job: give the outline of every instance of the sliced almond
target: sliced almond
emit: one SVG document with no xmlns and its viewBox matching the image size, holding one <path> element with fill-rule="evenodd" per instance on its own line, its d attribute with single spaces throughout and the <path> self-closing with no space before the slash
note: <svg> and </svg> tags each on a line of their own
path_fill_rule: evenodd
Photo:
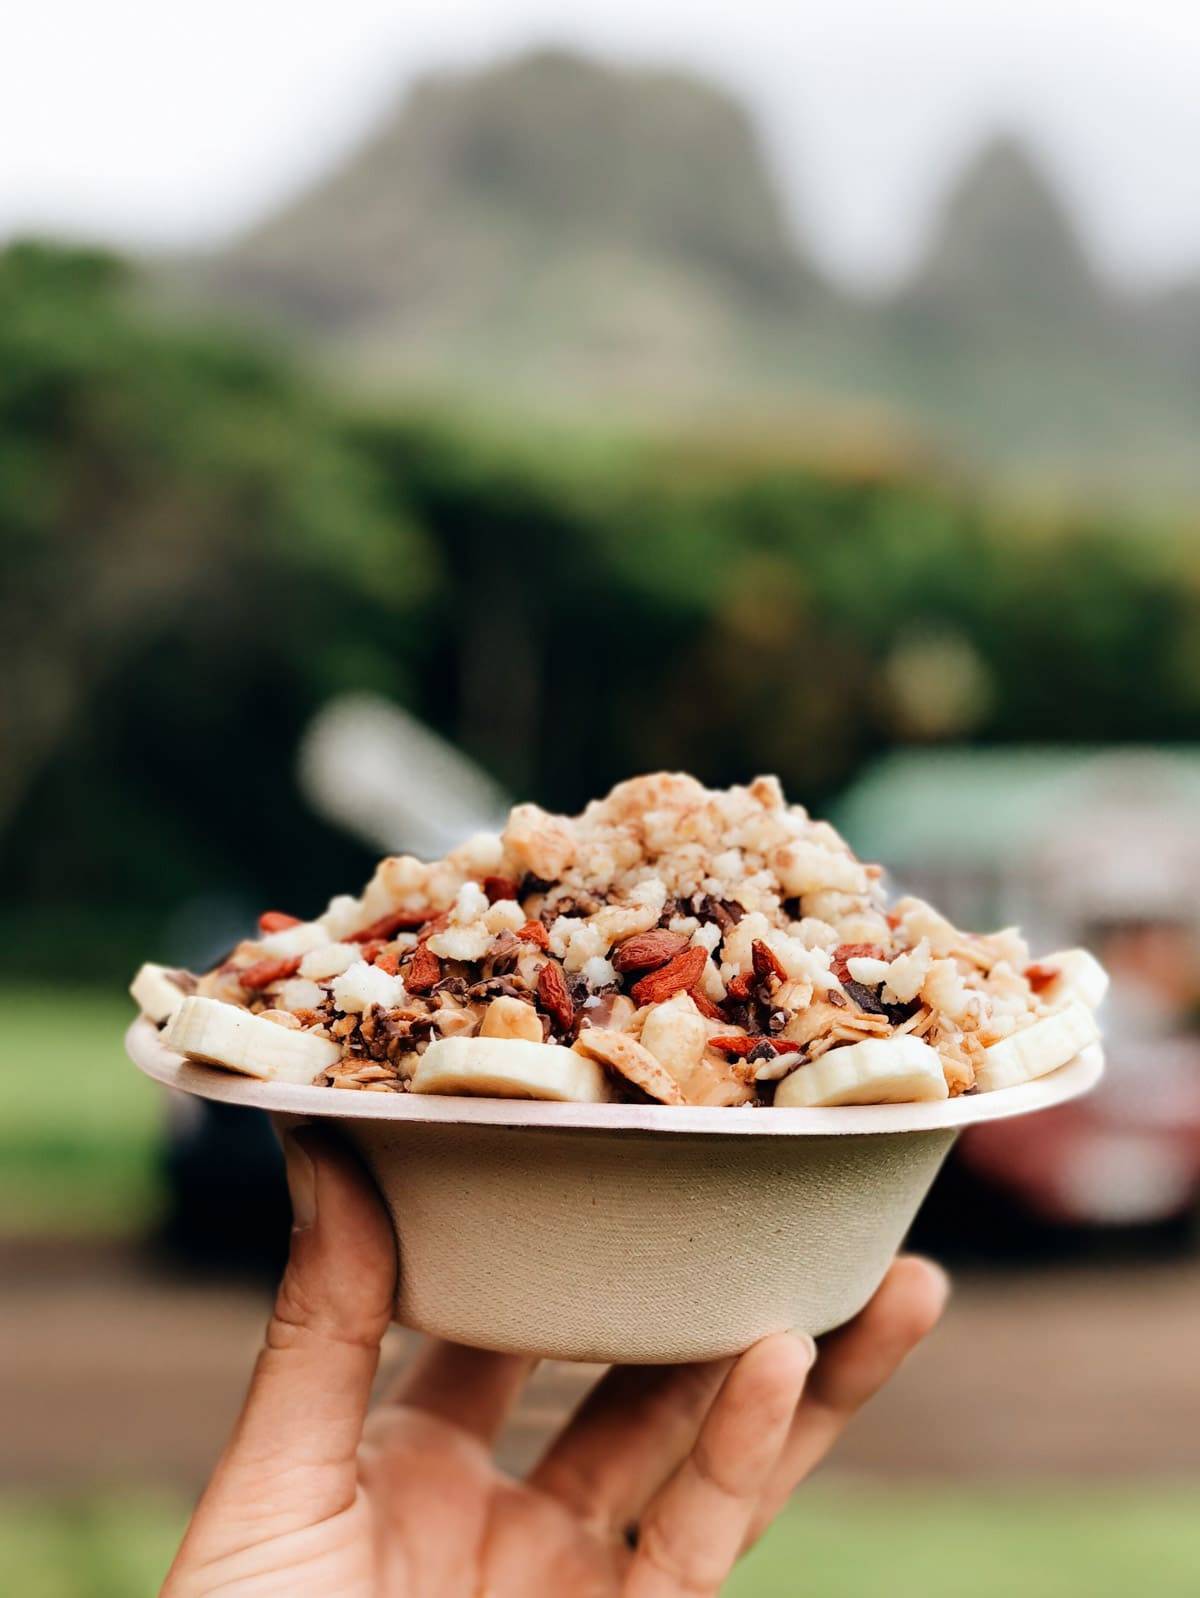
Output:
<svg viewBox="0 0 1200 1598">
<path fill-rule="evenodd" d="M 582 1030 L 574 1047 L 575 1051 L 608 1065 L 651 1097 L 665 1104 L 680 1105 L 685 1101 L 679 1087 L 672 1076 L 650 1051 L 626 1034 L 609 1030 L 590 1027 Z"/>
</svg>

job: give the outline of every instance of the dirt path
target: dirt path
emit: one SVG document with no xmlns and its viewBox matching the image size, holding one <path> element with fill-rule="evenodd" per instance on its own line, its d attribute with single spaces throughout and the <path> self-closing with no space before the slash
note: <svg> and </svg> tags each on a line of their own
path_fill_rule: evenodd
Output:
<svg viewBox="0 0 1200 1598">
<path fill-rule="evenodd" d="M 870 1473 L 945 1476 L 1124 1475 L 1146 1473 L 1200 1475 L 1200 1263 L 1121 1270 L 981 1276 L 960 1282 L 946 1325 L 856 1427 L 838 1455 L 841 1467 Z M 174 1280 L 129 1252 L 73 1246 L 56 1252 L 0 1248 L 3 1307 L 0 1324 L 0 1483 L 28 1487 L 136 1480 L 194 1488 L 215 1456 L 235 1412 L 266 1312 L 267 1294 L 255 1288 Z M 547 1428 L 576 1399 L 591 1372 L 549 1364 L 531 1382 L 504 1449 L 514 1465 L 531 1458 Z M 406 1334 L 395 1333 L 394 1359 L 403 1357 Z"/>
</svg>

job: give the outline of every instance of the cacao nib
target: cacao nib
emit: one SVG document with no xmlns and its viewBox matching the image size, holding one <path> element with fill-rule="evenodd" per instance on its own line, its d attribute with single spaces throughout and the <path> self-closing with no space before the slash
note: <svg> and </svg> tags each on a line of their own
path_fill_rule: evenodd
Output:
<svg viewBox="0 0 1200 1598">
<path fill-rule="evenodd" d="M 866 1013 L 882 1015 L 886 1015 L 886 1008 L 879 998 L 877 990 L 873 990 L 847 977 L 841 984 L 850 998 Z"/>
<path fill-rule="evenodd" d="M 591 994 L 586 981 L 581 975 L 576 974 L 567 978 L 567 990 L 577 1010 L 581 1007 Z"/>
<path fill-rule="evenodd" d="M 520 952 L 520 939 L 512 931 L 504 931 L 496 939 L 483 964 L 484 973 L 489 976 L 498 976 L 511 972 L 515 966 Z"/>
<path fill-rule="evenodd" d="M 693 896 L 690 905 L 691 913 L 703 922 L 716 924 L 723 933 L 727 932 L 743 918 L 744 911 L 740 905 L 732 901 L 718 899 L 712 895 L 698 894 Z"/>
<path fill-rule="evenodd" d="M 601 901 L 592 896 L 583 894 L 575 895 L 567 894 L 559 897 L 555 897 L 552 902 L 544 905 L 540 913 L 540 918 L 544 925 L 550 926 L 559 916 L 576 916 L 585 918 L 593 914 L 601 908 Z"/>
<path fill-rule="evenodd" d="M 906 1003 L 883 1004 L 884 1012 L 893 1026 L 897 1026 L 908 1020 L 920 1007 L 920 999 L 915 999 Z"/>
<path fill-rule="evenodd" d="M 661 928 L 668 928 L 672 919 L 690 914 L 689 909 L 683 900 L 674 896 L 667 898 L 657 924 Z"/>
</svg>

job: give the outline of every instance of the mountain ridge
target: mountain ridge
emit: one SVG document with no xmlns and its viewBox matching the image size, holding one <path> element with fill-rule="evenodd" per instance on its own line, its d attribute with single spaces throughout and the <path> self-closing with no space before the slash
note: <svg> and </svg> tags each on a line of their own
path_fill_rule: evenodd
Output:
<svg viewBox="0 0 1200 1598">
<path fill-rule="evenodd" d="M 202 297 L 268 314 L 313 336 L 350 369 L 377 386 L 469 392 L 514 402 L 663 413 L 742 404 L 876 407 L 916 421 L 933 439 L 982 464 L 1087 467 L 1151 477 L 1180 471 L 1200 412 L 1200 282 L 1134 303 L 1098 274 L 1061 194 L 1023 143 L 1002 134 L 983 147 L 953 185 L 914 271 L 891 295 L 867 301 L 825 279 L 788 223 L 752 122 L 732 94 L 678 71 L 611 66 L 565 50 L 534 52 L 477 72 L 441 73 L 421 81 L 344 162 L 216 256 L 188 267 L 189 286 Z"/>
</svg>

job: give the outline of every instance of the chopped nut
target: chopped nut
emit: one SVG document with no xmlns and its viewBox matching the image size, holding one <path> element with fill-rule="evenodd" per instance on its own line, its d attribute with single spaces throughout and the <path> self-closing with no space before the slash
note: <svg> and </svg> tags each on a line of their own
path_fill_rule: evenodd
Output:
<svg viewBox="0 0 1200 1598">
<path fill-rule="evenodd" d="M 434 1026 L 441 1036 L 466 1036 L 475 1033 L 478 1023 L 478 1018 L 474 1010 L 458 1004 L 444 995 L 439 995 L 439 1006 L 433 1017 Z"/>
<path fill-rule="evenodd" d="M 685 1093 L 690 1075 L 702 1056 L 707 1042 L 709 1026 L 686 994 L 680 993 L 665 1003 L 651 1007 L 642 1028 L 640 1041 L 668 1070 Z"/>
<path fill-rule="evenodd" d="M 626 996 L 615 992 L 610 992 L 588 1001 L 579 1017 L 581 1025 L 618 1031 L 627 1029 L 637 1013 L 634 1002 Z"/>
<path fill-rule="evenodd" d="M 480 1037 L 523 1039 L 540 1043 L 543 1039 L 542 1023 L 533 1006 L 519 999 L 508 997 L 499 997 L 492 1001 L 485 1012 L 480 1029 Z"/>
<path fill-rule="evenodd" d="M 689 1106 L 730 1107 L 752 1103 L 755 1097 L 754 1077 L 710 1052 L 706 1053 L 689 1078 L 686 1099 Z"/>
<path fill-rule="evenodd" d="M 436 955 L 423 945 L 415 950 L 403 974 L 406 988 L 413 993 L 427 993 L 441 980 L 441 965 Z"/>
<path fill-rule="evenodd" d="M 265 1009 L 259 1012 L 260 1018 L 293 1030 L 298 1029 L 303 1025 L 300 1018 L 291 1011 L 279 1009 Z"/>
</svg>

